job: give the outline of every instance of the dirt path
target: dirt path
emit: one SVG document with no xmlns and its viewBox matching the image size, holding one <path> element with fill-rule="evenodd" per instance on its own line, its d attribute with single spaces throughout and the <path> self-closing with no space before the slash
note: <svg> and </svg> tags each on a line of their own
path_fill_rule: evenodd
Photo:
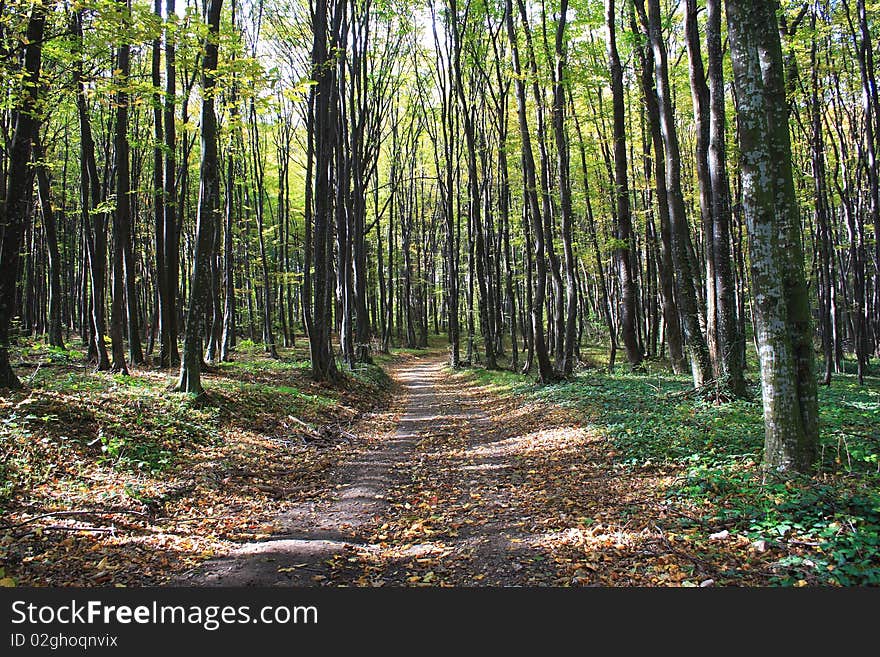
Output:
<svg viewBox="0 0 880 657">
<path fill-rule="evenodd" d="M 207 586 L 269 586 L 312 585 L 327 578 L 328 560 L 356 549 L 374 548 L 367 541 L 388 503 L 388 491 L 401 481 L 411 464 L 417 442 L 430 433 L 443 418 L 439 413 L 441 405 L 437 392 L 443 377 L 441 357 L 431 354 L 408 362 L 392 371 L 406 398 L 405 410 L 399 421 L 396 432 L 340 469 L 337 488 L 327 499 L 309 501 L 292 507 L 279 518 L 276 524 L 280 529 L 271 540 L 245 544 L 231 554 L 207 562 L 195 572 L 186 576 L 180 583 L 184 585 Z"/>
<path fill-rule="evenodd" d="M 615 469 L 610 444 L 567 411 L 548 403 L 525 405 L 521 400 L 497 396 L 467 376 L 446 371 L 444 353 L 428 352 L 396 366 L 391 373 L 401 387 L 404 410 L 395 429 L 336 472 L 337 489 L 323 498 L 291 507 L 276 523 L 279 529 L 271 540 L 247 544 L 223 558 L 211 560 L 179 584 L 203 586 L 481 586 L 590 585 L 663 583 L 672 567 L 677 580 L 710 576 L 692 557 L 670 548 L 656 525 L 655 501 L 645 499 L 645 490 L 660 490 L 653 472 L 632 477 Z"/>
</svg>

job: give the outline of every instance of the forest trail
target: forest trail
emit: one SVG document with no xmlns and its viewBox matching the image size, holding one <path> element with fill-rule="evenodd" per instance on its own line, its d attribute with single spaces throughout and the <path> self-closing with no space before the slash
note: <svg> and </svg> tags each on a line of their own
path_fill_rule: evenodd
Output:
<svg viewBox="0 0 880 657">
<path fill-rule="evenodd" d="M 487 413 L 493 401 L 479 386 L 445 369 L 445 353 L 429 351 L 395 366 L 391 372 L 405 398 L 405 409 L 394 432 L 341 467 L 336 476 L 336 489 L 322 498 L 298 504 L 283 513 L 276 523 L 279 531 L 269 540 L 244 544 L 230 554 L 210 560 L 176 584 L 200 586 L 419 585 L 443 584 L 478 585 L 557 584 L 557 572 L 542 554 L 533 552 L 523 513 L 511 491 L 524 480 L 515 452 L 495 444 L 497 425 Z"/>
<path fill-rule="evenodd" d="M 442 392 L 444 357 L 440 354 L 431 352 L 394 369 L 392 373 L 406 399 L 405 411 L 399 420 L 396 431 L 372 449 L 367 449 L 339 470 L 336 488 L 327 499 L 307 501 L 294 506 L 283 514 L 276 523 L 282 529 L 271 540 L 247 543 L 229 555 L 210 561 L 179 582 L 184 585 L 225 586 L 274 586 L 309 585 L 326 579 L 327 561 L 358 546 L 363 548 L 370 547 L 365 541 L 388 504 L 388 491 L 410 467 L 417 442 L 432 433 L 444 418 L 440 410 L 445 407 Z"/>
</svg>

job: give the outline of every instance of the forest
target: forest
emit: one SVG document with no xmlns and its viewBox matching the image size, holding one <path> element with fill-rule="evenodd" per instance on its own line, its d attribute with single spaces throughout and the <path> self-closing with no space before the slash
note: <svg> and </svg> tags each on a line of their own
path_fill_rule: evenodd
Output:
<svg viewBox="0 0 880 657">
<path fill-rule="evenodd" d="M 1 0 L 0 13 L 0 585 L 41 585 L 575 586 L 880 585 L 880 177 L 877 160 L 880 147 L 880 4 L 864 0 Z"/>
</svg>

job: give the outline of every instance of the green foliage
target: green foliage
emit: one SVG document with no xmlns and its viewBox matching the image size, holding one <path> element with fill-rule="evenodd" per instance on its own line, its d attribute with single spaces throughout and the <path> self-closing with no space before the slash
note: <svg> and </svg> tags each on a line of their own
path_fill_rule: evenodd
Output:
<svg viewBox="0 0 880 657">
<path fill-rule="evenodd" d="M 46 344 L 47 343 L 34 342 L 21 347 L 19 351 L 23 359 L 33 358 L 42 359 L 49 363 L 58 364 L 71 364 L 83 361 L 81 353 L 74 349 L 64 349 Z"/>
<path fill-rule="evenodd" d="M 250 339 L 244 339 L 236 343 L 236 351 L 244 354 L 251 355 L 265 351 L 263 344 L 254 341 Z"/>
</svg>

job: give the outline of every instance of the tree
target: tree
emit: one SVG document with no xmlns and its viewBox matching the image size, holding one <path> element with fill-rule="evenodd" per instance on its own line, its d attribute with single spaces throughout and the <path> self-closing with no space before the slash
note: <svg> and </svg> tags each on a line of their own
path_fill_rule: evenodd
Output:
<svg viewBox="0 0 880 657">
<path fill-rule="evenodd" d="M 46 154 L 43 148 L 39 132 L 39 127 L 35 121 L 32 143 L 34 164 L 36 172 L 38 193 L 43 222 L 46 234 L 49 276 L 49 319 L 48 336 L 50 345 L 64 349 L 64 343 L 62 333 L 61 305 L 62 301 L 61 282 L 61 261 L 58 240 L 58 235 L 56 218 L 50 191 L 50 184 L 46 161 Z"/>
<path fill-rule="evenodd" d="M 18 90 L 13 116 L 14 129 L 9 152 L 10 157 L 0 214 L 0 269 L 7 273 L 0 277 L 0 388 L 20 388 L 20 383 L 9 362 L 9 329 L 14 309 L 16 282 L 15 276 L 8 274 L 18 270 L 18 262 L 25 226 L 28 219 L 28 187 L 34 183 L 30 166 L 33 149 L 33 137 L 37 127 L 39 81 L 41 68 L 43 39 L 46 17 L 46 7 L 39 1 L 32 3 L 25 32 L 23 60 L 21 69 L 22 83 Z"/>
<path fill-rule="evenodd" d="M 622 293 L 620 316 L 620 327 L 628 361 L 632 368 L 639 367 L 643 358 L 636 331 L 636 309 L 637 293 L 631 255 L 633 239 L 627 168 L 625 112 L 623 86 L 623 71 L 617 46 L 615 0 L 605 0 L 605 20 L 608 31 L 607 53 L 611 82 L 613 109 L 614 175 L 614 188 L 617 221 L 615 250 Z"/>
<path fill-rule="evenodd" d="M 686 365 L 682 341 L 682 332 L 680 315 L 676 295 L 676 271 L 666 178 L 666 163 L 660 119 L 659 103 L 654 78 L 654 54 L 650 45 L 644 44 L 636 48 L 642 91 L 651 139 L 653 168 L 657 210 L 660 227 L 660 238 L 658 249 L 659 290 L 666 327 L 665 336 L 669 351 L 669 358 L 674 373 L 684 372 Z M 638 31 L 634 16 L 630 16 L 633 33 Z"/>
<path fill-rule="evenodd" d="M 110 370 L 110 363 L 104 340 L 106 334 L 104 293 L 106 274 L 106 213 L 100 209 L 103 197 L 97 167 L 94 140 L 87 102 L 87 89 L 83 72 L 84 55 L 83 12 L 79 11 L 72 16 L 71 27 L 79 51 L 76 55 L 73 67 L 73 81 L 76 88 L 76 102 L 79 127 L 80 155 L 80 207 L 84 237 L 86 256 L 88 263 L 90 291 L 90 342 L 89 353 L 96 362 L 98 370 Z"/>
<path fill-rule="evenodd" d="M 692 253 L 692 247 L 681 183 L 681 154 L 674 116 L 666 46 L 662 34 L 659 0 L 648 0 L 648 10 L 646 15 L 643 0 L 636 0 L 635 5 L 648 32 L 650 43 L 653 51 L 655 80 L 659 103 L 659 113 L 665 156 L 667 193 L 680 314 L 695 387 L 700 386 L 712 376 L 709 352 L 700 324 L 698 294 L 695 284 L 696 273 Z"/>
<path fill-rule="evenodd" d="M 496 369 L 494 325 L 490 317 L 491 310 L 490 287 L 486 263 L 486 249 L 484 229 L 481 213 L 481 195 L 477 161 L 477 140 L 472 109 L 465 94 L 461 58 L 462 44 L 456 0 L 450 0 L 449 9 L 449 18 L 453 41 L 453 58 L 452 62 L 454 82 L 464 129 L 467 152 L 468 192 L 468 212 L 474 239 L 476 273 L 479 291 L 479 305 L 480 327 L 484 345 L 486 368 Z"/>
<path fill-rule="evenodd" d="M 782 52 L 776 15 L 778 6 L 775 0 L 727 0 L 727 18 L 736 93 L 743 182 L 743 202 L 749 237 L 753 301 L 760 361 L 765 430 L 765 467 L 776 472 L 807 472 L 812 466 L 818 439 L 818 411 L 809 299 L 803 271 L 803 249 L 794 189 Z"/>
<path fill-rule="evenodd" d="M 505 9 L 505 19 L 511 51 L 511 57 L 515 78 L 517 110 L 521 143 L 521 164 L 523 175 L 524 193 L 527 200 L 527 211 L 531 224 L 531 233 L 534 249 L 535 277 L 534 283 L 531 287 L 533 297 L 529 308 L 531 323 L 531 341 L 538 364 L 538 375 L 541 382 L 548 383 L 554 381 L 556 376 L 549 357 L 545 339 L 543 313 L 547 275 L 543 221 L 539 202 L 536 169 L 528 121 L 523 75 L 512 10 L 512 0 L 506 0 Z"/>
<path fill-rule="evenodd" d="M 568 6 L 568 0 L 561 0 L 555 40 L 555 58 L 553 98 L 553 118 L 556 147 L 562 224 L 561 229 L 562 235 L 566 281 L 566 302 L 567 310 L 565 322 L 565 345 L 562 372 L 568 376 L 573 373 L 577 335 L 577 314 L 578 308 L 575 259 L 572 242 L 573 217 L 570 175 L 570 157 L 565 122 L 566 95 L 565 88 L 566 51 L 565 34 Z"/>
<path fill-rule="evenodd" d="M 312 376 L 317 380 L 330 381 L 336 378 L 337 372 L 330 341 L 330 317 L 332 288 L 330 284 L 330 214 L 330 169 L 333 158 L 335 125 L 335 115 L 331 101 L 335 80 L 328 40 L 332 49 L 337 39 L 341 17 L 339 10 L 334 11 L 332 28 L 328 30 L 328 0 L 316 0 L 313 17 L 313 39 L 311 67 L 315 82 L 315 92 L 312 96 L 314 105 L 312 127 L 312 137 L 314 141 L 315 180 L 314 185 L 312 248 L 314 265 L 312 301 L 313 306 L 308 329 L 310 343 Z"/>
<path fill-rule="evenodd" d="M 201 153 L 198 213 L 196 223 L 196 242 L 193 257 L 194 267 L 191 280 L 186 319 L 185 335 L 178 386 L 178 391 L 191 393 L 199 397 L 205 395 L 200 376 L 202 360 L 201 347 L 201 323 L 204 317 L 209 287 L 210 261 L 214 244 L 213 232 L 220 210 L 220 174 L 217 150 L 217 125 L 215 111 L 215 74 L 218 64 L 218 45 L 222 0 L 210 0 L 207 10 L 206 18 L 208 33 L 204 40 L 202 65 Z"/>
<path fill-rule="evenodd" d="M 711 236 L 714 282 L 717 358 L 722 376 L 727 376 L 727 386 L 734 395 L 741 397 L 746 394 L 742 343 L 744 339 L 740 319 L 736 315 L 735 284 L 731 259 L 731 237 L 730 233 L 731 215 L 726 138 L 726 119 L 721 30 L 721 0 L 707 0 L 707 26 L 706 31 L 708 63 L 709 107 L 709 129 L 708 162 L 711 192 Z"/>
<path fill-rule="evenodd" d="M 130 239 L 131 216 L 130 201 L 130 152 L 128 138 L 130 51 L 127 37 L 124 33 L 116 52 L 115 97 L 114 149 L 116 160 L 116 189 L 115 210 L 113 215 L 112 276 L 110 331 L 112 355 L 111 371 L 128 375 L 123 342 L 126 273 L 124 268 L 125 248 Z M 121 27 L 125 34 L 129 28 L 127 0 L 118 0 L 122 9 L 123 23 Z M 133 336 L 137 336 L 136 317 Z"/>
<path fill-rule="evenodd" d="M 177 304 L 179 269 L 179 230 L 177 220 L 177 148 L 175 110 L 176 102 L 176 53 L 173 32 L 167 25 L 164 32 L 165 50 L 165 95 L 163 113 L 165 148 L 164 153 L 164 191 L 162 239 L 163 253 L 163 271 L 158 272 L 158 284 L 164 288 L 164 298 L 160 297 L 159 313 L 162 318 L 160 322 L 161 333 L 160 362 L 161 366 L 174 366 L 180 359 L 177 340 Z M 166 15 L 169 22 L 175 17 L 175 0 L 166 0 Z"/>
</svg>

